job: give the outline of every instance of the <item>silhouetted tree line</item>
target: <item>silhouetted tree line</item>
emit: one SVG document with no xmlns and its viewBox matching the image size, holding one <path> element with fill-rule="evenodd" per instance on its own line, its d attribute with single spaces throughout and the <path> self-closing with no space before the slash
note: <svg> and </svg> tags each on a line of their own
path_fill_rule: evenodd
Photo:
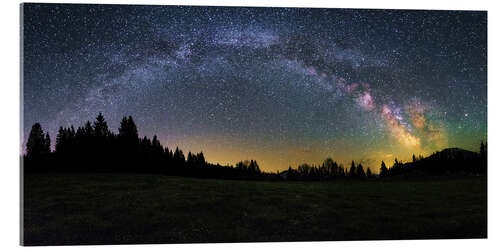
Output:
<svg viewBox="0 0 500 250">
<path fill-rule="evenodd" d="M 487 158 L 487 145 L 481 142 L 479 154 L 459 149 L 447 149 L 433 154 L 427 158 L 413 156 L 411 162 L 404 163 L 395 159 L 393 166 L 388 168 L 383 161 L 378 175 L 373 174 L 370 168 L 364 169 L 361 163 L 356 164 L 353 160 L 349 169 L 330 158 L 325 159 L 321 165 L 300 164 L 296 169 L 290 167 L 286 171 L 274 173 L 267 173 L 260 170 L 258 163 L 254 160 L 237 162 L 236 166 L 223 166 L 206 162 L 203 152 L 196 153 L 188 152 L 187 156 L 177 147 L 173 150 L 163 146 L 158 139 L 156 135 L 151 139 L 145 136 L 140 139 L 136 124 L 131 116 L 125 117 L 121 120 L 117 134 L 109 130 L 107 122 L 100 112 L 94 122 L 87 121 L 84 125 L 76 129 L 72 126 L 59 128 L 55 143 L 55 150 L 51 152 L 51 143 L 49 134 L 44 132 L 40 124 L 36 122 L 32 127 L 26 145 L 26 154 L 23 156 L 25 173 L 38 172 L 117 172 L 150 173 L 207 178 L 242 179 L 257 180 L 276 180 L 325 181 L 339 179 L 370 179 L 382 177 L 426 175 L 467 174 L 486 174 Z"/>
<path fill-rule="evenodd" d="M 139 138 L 137 127 L 131 116 L 125 117 L 121 120 L 118 134 L 111 132 L 103 115 L 99 113 L 94 122 L 87 121 L 84 125 L 76 129 L 72 126 L 64 128 L 60 127 L 56 138 L 55 151 L 51 152 L 50 134 L 44 132 L 39 122 L 33 125 L 26 145 L 26 154 L 24 158 L 24 168 L 26 173 L 37 172 L 118 172 L 153 173 L 184 176 L 237 179 L 279 179 L 277 174 L 266 173 L 261 171 L 255 160 L 238 162 L 236 167 L 207 163 L 203 152 L 196 153 L 188 152 L 187 156 L 177 147 L 173 150 L 163 146 L 158 139 L 156 135 L 151 139 L 146 136 Z"/>
<path fill-rule="evenodd" d="M 285 171 L 280 174 L 282 178 L 289 180 L 308 181 L 325 181 L 339 179 L 366 179 L 375 177 L 370 168 L 366 168 L 366 173 L 361 163 L 360 162 L 357 166 L 353 160 L 349 169 L 344 168 L 342 164 L 339 164 L 331 158 L 326 158 L 320 166 L 310 165 L 305 163 L 298 166 L 296 170 L 291 167 Z"/>
<path fill-rule="evenodd" d="M 338 164 L 332 158 L 328 158 L 320 165 L 301 164 L 295 169 L 290 166 L 288 170 L 279 173 L 282 179 L 301 181 L 317 181 L 341 179 L 349 179 L 364 180 L 397 177 L 441 176 L 446 175 L 485 175 L 487 168 L 487 144 L 481 143 L 480 154 L 456 148 L 452 148 L 446 149 L 440 152 L 436 152 L 430 156 L 426 158 L 422 156 L 412 156 L 412 161 L 404 163 L 395 158 L 393 165 L 389 168 L 382 160 L 378 175 L 373 174 L 369 167 L 365 170 L 361 162 L 356 165 L 354 161 L 351 162 L 350 168 L 344 168 L 342 164 Z"/>
</svg>

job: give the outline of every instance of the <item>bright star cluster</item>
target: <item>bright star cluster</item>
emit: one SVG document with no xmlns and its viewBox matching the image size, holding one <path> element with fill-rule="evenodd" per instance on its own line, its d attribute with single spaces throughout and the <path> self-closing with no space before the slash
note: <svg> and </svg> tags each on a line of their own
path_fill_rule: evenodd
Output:
<svg viewBox="0 0 500 250">
<path fill-rule="evenodd" d="M 487 12 L 468 11 L 379 10 L 162 6 L 47 4 L 23 4 L 23 65 L 24 135 L 26 139 L 32 124 L 38 121 L 54 140 L 59 126 L 80 125 L 102 112 L 115 133 L 122 116 L 133 115 L 141 136 L 157 135 L 162 143 L 171 148 L 178 146 L 186 151 L 203 152 L 210 163 L 233 164 L 239 160 L 256 159 L 263 169 L 273 172 L 303 163 L 319 163 L 328 156 L 346 165 L 353 159 L 377 171 L 381 160 L 391 163 L 395 157 L 402 160 L 410 159 L 413 153 L 426 155 L 451 146 L 477 151 L 481 140 L 487 140 Z"/>
</svg>

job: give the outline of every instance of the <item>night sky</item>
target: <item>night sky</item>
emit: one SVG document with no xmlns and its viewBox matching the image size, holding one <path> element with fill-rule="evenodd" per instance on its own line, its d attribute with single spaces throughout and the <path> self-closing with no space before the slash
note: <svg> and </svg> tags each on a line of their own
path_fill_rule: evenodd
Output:
<svg viewBox="0 0 500 250">
<path fill-rule="evenodd" d="M 282 170 L 303 163 L 319 164 L 328 156 L 346 166 L 352 160 L 363 163 L 377 173 L 382 159 L 391 166 L 395 158 L 409 160 L 413 153 L 426 155 L 448 147 L 460 147 L 478 152 L 480 140 L 487 140 L 487 12 L 271 8 L 95 5 L 23 4 L 24 86 L 24 144 L 32 124 L 38 122 L 50 133 L 53 143 L 59 126 L 82 125 L 102 112 L 112 130 L 117 133 L 121 117 L 132 114 L 141 136 L 158 136 L 163 145 L 194 152 L 203 151 L 208 162 L 234 165 L 238 160 L 255 159 L 264 171 Z"/>
</svg>

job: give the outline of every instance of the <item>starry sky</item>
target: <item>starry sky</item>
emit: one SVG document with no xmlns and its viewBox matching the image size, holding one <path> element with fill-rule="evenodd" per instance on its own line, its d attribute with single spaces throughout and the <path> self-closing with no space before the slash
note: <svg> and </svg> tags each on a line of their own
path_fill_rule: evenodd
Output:
<svg viewBox="0 0 500 250">
<path fill-rule="evenodd" d="M 303 163 L 320 164 L 327 156 L 347 166 L 352 159 L 377 172 L 382 159 L 391 165 L 395 158 L 408 161 L 413 154 L 428 154 L 449 147 L 458 147 L 477 151 L 481 140 L 487 139 L 487 13 L 475 11 L 451 11 L 267 8 L 101 5 L 23 4 L 23 66 L 24 144 L 32 124 L 38 121 L 54 140 L 59 126 L 80 125 L 102 113 L 115 133 L 123 116 L 132 114 L 142 137 L 157 135 L 163 145 L 194 152 L 203 151 L 208 162 L 234 165 L 238 160 L 255 159 L 263 170 L 273 172 Z"/>
</svg>

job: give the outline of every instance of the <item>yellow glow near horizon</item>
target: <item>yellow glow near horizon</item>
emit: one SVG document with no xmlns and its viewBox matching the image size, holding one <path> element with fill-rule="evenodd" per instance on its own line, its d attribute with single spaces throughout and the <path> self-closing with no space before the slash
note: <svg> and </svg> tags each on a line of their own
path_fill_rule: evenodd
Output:
<svg viewBox="0 0 500 250">
<path fill-rule="evenodd" d="M 195 152 L 203 151 L 207 161 L 214 164 L 227 165 L 234 165 L 240 161 L 253 159 L 257 161 L 262 171 L 273 172 L 286 170 L 290 166 L 295 169 L 300 164 L 305 163 L 317 165 L 321 164 L 327 157 L 333 158 L 338 164 L 342 164 L 344 168 L 348 168 L 353 160 L 357 163 L 361 162 L 365 168 L 369 168 L 374 173 L 378 173 L 382 160 L 389 168 L 394 162 L 394 158 L 398 158 L 399 161 L 410 161 L 413 154 L 426 156 L 432 153 L 432 151 L 425 151 L 418 148 L 411 148 L 398 146 L 399 144 L 363 149 L 363 145 L 358 145 L 358 149 L 352 151 L 347 148 L 332 145 L 332 148 L 323 148 L 317 145 L 311 145 L 307 147 L 299 146 L 295 144 L 279 143 L 259 143 L 256 145 L 245 143 L 244 139 L 236 138 L 229 139 L 227 138 L 209 137 L 199 137 L 181 142 L 175 145 L 168 145 L 171 149 L 178 145 L 187 154 L 188 151 Z M 364 154 L 358 155 L 358 150 Z M 345 142 L 338 142 L 341 145 Z"/>
</svg>

